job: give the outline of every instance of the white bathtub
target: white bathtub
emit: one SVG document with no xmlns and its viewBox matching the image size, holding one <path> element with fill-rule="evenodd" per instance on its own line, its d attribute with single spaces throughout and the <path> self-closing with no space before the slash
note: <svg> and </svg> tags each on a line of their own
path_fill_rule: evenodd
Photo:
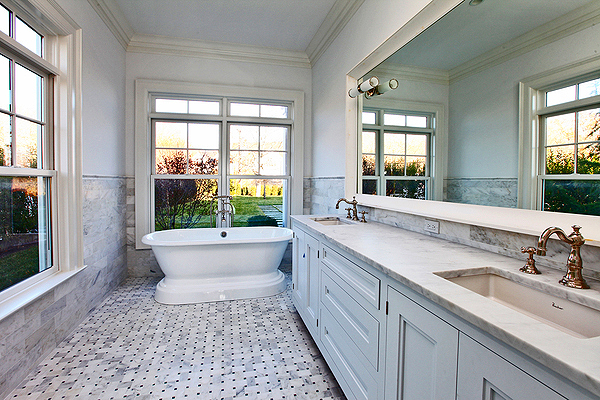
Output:
<svg viewBox="0 0 600 400">
<path fill-rule="evenodd" d="M 292 234 L 291 229 L 274 227 L 235 227 L 225 228 L 178 229 L 155 232 L 144 236 L 141 242 L 150 245 L 165 276 L 158 284 L 155 295 L 156 301 L 166 304 L 183 304 L 270 296 L 282 292 L 285 288 L 284 275 L 278 268 Z"/>
</svg>

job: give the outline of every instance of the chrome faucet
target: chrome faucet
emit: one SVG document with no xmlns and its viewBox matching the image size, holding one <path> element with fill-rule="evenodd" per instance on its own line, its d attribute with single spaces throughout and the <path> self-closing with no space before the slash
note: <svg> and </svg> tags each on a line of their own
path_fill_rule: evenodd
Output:
<svg viewBox="0 0 600 400">
<path fill-rule="evenodd" d="M 571 249 L 566 263 L 567 271 L 565 275 L 559 282 L 564 285 L 575 288 L 586 289 L 589 287 L 582 275 L 582 268 L 583 262 L 580 255 L 580 248 L 586 241 L 579 232 L 581 226 L 573 225 L 573 232 L 567 236 L 563 230 L 557 227 L 548 227 L 539 237 L 537 248 L 537 254 L 541 256 L 546 256 L 546 247 L 547 241 L 551 235 L 555 234 L 564 242 L 570 245 Z"/>
<path fill-rule="evenodd" d="M 352 205 L 352 209 L 348 209 L 347 208 L 348 212 L 347 218 L 351 218 L 352 220 L 357 221 L 359 220 L 358 215 L 357 206 L 358 202 L 356 201 L 355 196 L 354 196 L 352 201 L 348 201 L 348 200 L 344 198 L 340 198 L 337 202 L 335 208 L 339 210 L 339 205 L 342 201 L 348 203 L 346 204 Z M 352 210 L 352 215 L 351 216 L 351 212 Z"/>
<path fill-rule="evenodd" d="M 232 226 L 235 212 L 235 208 L 231 202 L 233 196 L 227 195 L 223 195 L 219 196 L 213 196 L 211 200 L 211 226 L 212 222 L 213 212 L 216 218 L 215 223 L 215 227 L 228 227 Z"/>
</svg>

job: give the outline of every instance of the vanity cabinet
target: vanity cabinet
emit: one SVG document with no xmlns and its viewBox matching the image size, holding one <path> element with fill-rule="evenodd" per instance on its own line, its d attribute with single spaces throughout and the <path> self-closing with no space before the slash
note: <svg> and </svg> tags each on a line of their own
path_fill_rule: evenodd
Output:
<svg viewBox="0 0 600 400">
<path fill-rule="evenodd" d="M 460 334 L 458 367 L 457 400 L 517 400 L 521 399 L 534 400 L 565 400 L 565 398 L 527 373 L 490 350 L 465 334 Z"/>
<path fill-rule="evenodd" d="M 318 324 L 319 268 L 318 264 L 319 246 L 319 241 L 311 235 L 300 229 L 296 226 L 292 225 L 294 231 L 293 250 L 292 296 L 295 305 L 310 333 L 316 339 L 318 336 Z"/>
<path fill-rule="evenodd" d="M 380 383 L 383 377 L 381 371 L 382 341 L 382 321 L 384 317 L 380 311 L 380 294 L 381 280 L 343 255 L 328 246 L 321 244 L 320 263 L 321 276 L 320 309 L 320 319 L 321 323 L 320 340 L 332 362 L 331 368 L 337 373 L 335 377 L 342 376 L 345 384 L 356 399 L 381 399 L 383 394 Z"/>
<path fill-rule="evenodd" d="M 393 288 L 388 286 L 387 358 L 386 363 L 385 399 L 422 400 L 450 400 L 455 399 L 459 332 L 458 330 Z M 475 399 L 468 396 L 464 399 Z"/>
<path fill-rule="evenodd" d="M 293 302 L 347 398 L 365 400 L 453 400 L 560 400 L 599 400 L 600 398 L 576 386 L 558 374 L 553 372 L 423 296 L 366 261 L 338 246 L 324 235 L 315 233 L 300 223 L 291 225 L 295 231 L 293 265 Z"/>
</svg>

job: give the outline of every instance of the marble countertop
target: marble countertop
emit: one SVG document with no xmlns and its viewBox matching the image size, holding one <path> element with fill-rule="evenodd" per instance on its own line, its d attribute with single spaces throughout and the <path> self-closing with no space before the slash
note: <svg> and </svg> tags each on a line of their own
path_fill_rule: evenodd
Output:
<svg viewBox="0 0 600 400">
<path fill-rule="evenodd" d="M 530 275 L 518 272 L 525 262 L 526 256 L 519 260 L 429 236 L 374 222 L 337 225 L 323 225 L 311 219 L 318 216 L 299 215 L 291 217 L 303 225 L 316 237 L 325 239 L 453 313 L 575 383 L 595 394 L 600 394 L 600 336 L 591 338 L 578 338 L 453 283 L 435 274 L 459 270 L 465 275 L 488 268 L 507 273 L 528 286 L 540 288 L 555 295 L 600 310 L 600 282 L 587 280 L 592 289 L 586 290 L 567 288 L 557 282 L 565 272 L 540 267 L 541 275 Z"/>
</svg>

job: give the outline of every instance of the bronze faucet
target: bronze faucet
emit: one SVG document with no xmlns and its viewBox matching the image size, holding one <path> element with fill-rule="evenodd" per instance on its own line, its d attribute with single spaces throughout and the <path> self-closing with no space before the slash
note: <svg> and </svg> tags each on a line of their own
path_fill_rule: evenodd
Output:
<svg viewBox="0 0 600 400">
<path fill-rule="evenodd" d="M 579 232 L 581 226 L 573 225 L 573 232 L 567 236 L 563 230 L 557 227 L 549 227 L 539 237 L 537 249 L 537 254 L 541 256 L 546 256 L 546 247 L 547 241 L 551 235 L 556 233 L 561 240 L 571 246 L 571 250 L 567 260 L 567 271 L 565 275 L 559 282 L 564 285 L 575 288 L 586 289 L 589 287 L 582 275 L 582 267 L 583 263 L 580 254 L 580 248 L 586 241 Z"/>
<path fill-rule="evenodd" d="M 350 205 L 352 205 L 352 209 L 348 209 L 347 208 L 348 212 L 347 218 L 351 218 L 354 222 L 359 220 L 358 215 L 357 207 L 356 207 L 358 203 L 355 198 L 355 196 L 354 196 L 352 201 L 348 201 L 348 200 L 344 198 L 340 198 L 337 202 L 335 208 L 339 210 L 339 204 L 343 201 Z M 351 211 L 352 211 L 352 216 L 351 214 L 350 210 Z"/>
</svg>

